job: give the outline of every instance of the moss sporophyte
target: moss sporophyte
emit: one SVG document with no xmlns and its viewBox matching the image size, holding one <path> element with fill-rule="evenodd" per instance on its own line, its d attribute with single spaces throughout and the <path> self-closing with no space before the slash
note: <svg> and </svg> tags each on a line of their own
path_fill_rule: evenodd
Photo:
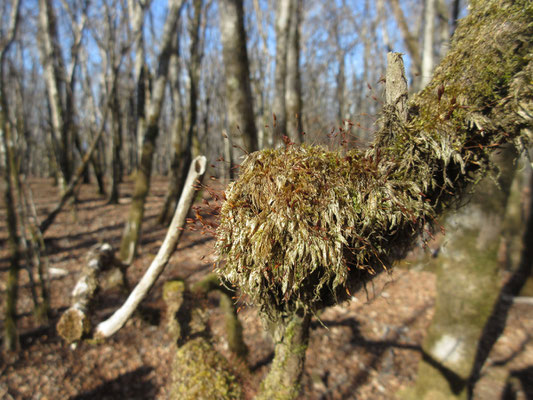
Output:
<svg viewBox="0 0 533 400">
<path fill-rule="evenodd" d="M 489 154 L 507 141 L 523 146 L 530 140 L 533 90 L 533 72 L 531 47 L 533 4 L 521 0 L 500 9 L 497 2 L 486 1 L 466 18 L 451 50 L 435 72 L 434 80 L 408 103 L 408 120 L 403 123 L 393 107 L 384 107 L 374 143 L 368 150 L 330 151 L 318 146 L 298 146 L 289 144 L 285 148 L 264 150 L 250 154 L 241 165 L 239 179 L 228 186 L 220 213 L 220 224 L 216 231 L 219 275 L 237 287 L 267 315 L 273 317 L 298 310 L 313 311 L 346 299 L 376 273 L 381 272 L 410 249 L 419 233 L 428 226 L 433 226 L 437 216 L 482 176 L 495 169 L 489 161 Z M 476 63 L 471 60 L 472 40 L 476 41 Z M 494 13 L 494 19 L 483 18 L 479 13 Z"/>
</svg>

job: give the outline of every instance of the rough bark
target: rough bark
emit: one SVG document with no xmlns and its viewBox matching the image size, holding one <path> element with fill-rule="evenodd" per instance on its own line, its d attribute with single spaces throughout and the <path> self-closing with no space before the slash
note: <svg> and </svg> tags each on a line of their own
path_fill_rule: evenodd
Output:
<svg viewBox="0 0 533 400">
<path fill-rule="evenodd" d="M 169 224 L 177 204 L 177 200 L 184 186 L 188 168 L 192 159 L 193 151 L 192 147 L 194 138 L 197 138 L 198 132 L 198 96 L 202 54 L 200 40 L 200 32 L 202 16 L 203 0 L 194 0 L 193 5 L 194 11 L 189 30 L 190 40 L 190 60 L 188 68 L 189 82 L 189 106 L 188 119 L 187 123 L 188 127 L 186 136 L 180 140 L 179 138 L 173 138 L 173 145 L 174 149 L 171 175 L 169 183 L 169 187 L 163 208 L 159 217 L 159 222 Z M 175 128 L 179 135 L 180 123 L 179 121 L 180 115 L 176 115 Z M 177 75 L 179 71 L 178 60 L 176 58 L 173 74 Z M 178 92 L 175 97 L 181 96 Z M 179 80 L 178 75 L 174 79 Z"/>
<path fill-rule="evenodd" d="M 417 380 L 414 388 L 404 393 L 404 398 L 413 399 L 468 399 L 467 384 L 473 370 L 477 347 L 484 328 L 494 306 L 498 294 L 500 283 L 498 252 L 505 209 L 514 172 L 516 153 L 508 149 L 503 151 L 496 163 L 500 169 L 500 174 L 497 184 L 492 178 L 486 178 L 477 188 L 475 194 L 468 204 L 448 217 L 445 224 L 447 234 L 437 260 L 437 292 L 435 313 L 423 344 L 423 349 L 426 355 L 419 365 Z"/>
<path fill-rule="evenodd" d="M 244 24 L 243 4 L 242 0 L 221 0 L 219 4 L 221 38 L 223 46 L 223 57 L 225 69 L 226 107 L 227 111 L 229 136 L 232 146 L 231 164 L 238 164 L 242 155 L 258 149 L 257 132 L 254 117 L 253 100 L 251 92 L 248 56 L 246 46 L 246 35 Z"/>
<path fill-rule="evenodd" d="M 401 121 L 407 122 L 408 112 L 407 106 L 408 94 L 408 88 L 407 81 L 404 70 L 404 64 L 400 53 L 388 53 L 387 58 L 386 85 L 385 95 L 386 99 L 386 104 L 394 109 Z"/>
<path fill-rule="evenodd" d="M 7 277 L 4 322 L 4 348 L 9 351 L 16 350 L 19 344 L 16 326 L 16 307 L 18 295 L 19 254 L 19 241 L 17 229 L 17 221 L 14 198 L 13 184 L 12 180 L 17 171 L 15 163 L 13 147 L 14 141 L 8 119 L 8 105 L 7 95 L 4 84 L 4 70 L 7 53 L 15 39 L 19 20 L 21 0 L 17 0 L 12 3 L 8 27 L 5 37 L 0 38 L 0 129 L 1 143 L 5 173 L 4 203 L 6 208 L 6 216 L 8 232 L 7 242 L 9 249 L 9 268 Z"/>
<path fill-rule="evenodd" d="M 302 95 L 299 62 L 300 64 L 300 35 L 302 0 L 290 0 L 290 4 L 291 21 L 289 28 L 287 59 L 287 66 L 286 85 L 285 100 L 287 115 L 287 135 L 292 142 L 297 143 L 302 143 L 302 134 L 303 130 L 302 121 Z"/>
<path fill-rule="evenodd" d="M 139 241 L 146 197 L 149 191 L 153 155 L 155 147 L 155 142 L 158 135 L 159 128 L 158 124 L 164 98 L 167 80 L 170 56 L 172 51 L 172 43 L 179 17 L 184 1 L 180 0 L 169 0 L 169 12 L 166 19 L 161 40 L 161 49 L 158 61 L 158 68 L 157 75 L 150 98 L 150 102 L 147 117 L 147 124 L 144 136 L 140 163 L 136 174 L 133 197 L 120 246 L 120 258 L 124 264 L 131 264 L 135 255 Z"/>
<path fill-rule="evenodd" d="M 302 375 L 309 335 L 310 316 L 306 315 L 302 316 L 295 314 L 285 318 L 283 322 L 276 325 L 273 332 L 273 337 L 275 341 L 275 353 L 269 373 L 262 382 L 261 387 L 256 399 L 261 400 L 268 400 L 272 399 L 281 400 L 287 400 L 296 398 L 300 391 L 300 380 Z"/>
</svg>

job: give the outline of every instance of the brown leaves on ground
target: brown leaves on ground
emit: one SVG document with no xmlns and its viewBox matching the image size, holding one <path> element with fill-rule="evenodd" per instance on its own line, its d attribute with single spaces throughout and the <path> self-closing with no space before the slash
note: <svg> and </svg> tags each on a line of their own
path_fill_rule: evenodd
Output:
<svg viewBox="0 0 533 400">
<path fill-rule="evenodd" d="M 46 234 L 46 243 L 51 267 L 64 269 L 67 275 L 51 279 L 51 302 L 53 314 L 49 328 L 36 325 L 32 317 L 32 303 L 26 271 L 21 270 L 18 308 L 21 349 L 20 353 L 4 354 L 0 362 L 0 399 L 167 399 L 167 386 L 174 346 L 164 328 L 165 308 L 161 298 L 163 281 L 180 276 L 194 282 L 212 270 L 214 240 L 209 236 L 202 236 L 200 231 L 186 231 L 168 267 L 136 314 L 121 331 L 104 343 L 94 344 L 85 342 L 72 349 L 61 341 L 54 328 L 60 315 L 69 305 L 70 293 L 77 279 L 89 248 L 97 242 L 107 241 L 117 248 L 132 192 L 132 185 L 129 181 L 121 186 L 121 200 L 119 205 L 107 205 L 105 199 L 98 197 L 94 186 L 82 185 L 74 213 L 72 207 L 62 212 Z M 351 302 L 328 309 L 313 321 L 302 387 L 302 399 L 391 399 L 397 390 L 413 382 L 421 354 L 420 346 L 432 316 L 435 291 L 435 278 L 430 272 L 396 269 L 392 274 L 379 277 L 364 291 L 355 294 Z M 475 389 L 475 399 L 500 399 L 509 374 L 526 384 L 533 364 L 533 315 L 530 304 L 513 305 L 505 331 L 496 344 L 482 372 L 482 377 Z M 250 351 L 249 357 L 250 373 L 242 373 L 241 380 L 247 397 L 251 398 L 267 370 L 272 356 L 273 346 L 253 308 L 245 307 L 238 313 L 244 326 L 245 339 Z M 156 225 L 156 218 L 164 199 L 166 180 L 155 178 L 148 198 L 139 255 L 128 272 L 129 282 L 136 282 L 151 262 L 163 240 L 165 229 Z M 32 178 L 31 183 L 41 220 L 52 209 L 59 196 L 49 180 Z M 94 322 L 100 321 L 114 311 L 125 299 L 126 295 L 117 290 L 100 292 Z M 228 350 L 223 330 L 223 317 L 216 307 L 217 297 L 210 298 L 210 318 L 217 348 L 235 363 Z M 0 295 L 4 298 L 8 258 L 6 246 L 0 247 Z M 7 232 L 3 216 L 0 220 L 0 242 L 5 243 Z M 236 365 L 236 370 L 243 371 L 244 367 Z M 0 215 L 6 215 L 2 205 Z"/>
</svg>

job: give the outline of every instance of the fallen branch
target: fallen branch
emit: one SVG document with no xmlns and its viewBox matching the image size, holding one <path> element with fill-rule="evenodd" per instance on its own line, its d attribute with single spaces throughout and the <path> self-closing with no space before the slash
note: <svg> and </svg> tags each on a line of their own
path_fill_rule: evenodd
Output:
<svg viewBox="0 0 533 400">
<path fill-rule="evenodd" d="M 140 303 L 145 297 L 157 279 L 163 271 L 176 247 L 183 230 L 185 219 L 192 204 L 195 195 L 194 184 L 205 172 L 207 159 L 203 156 L 198 156 L 192 161 L 184 188 L 171 223 L 164 241 L 155 258 L 146 272 L 123 305 L 109 318 L 98 325 L 95 333 L 95 337 L 100 338 L 106 338 L 117 332 L 127 321 Z"/>
<path fill-rule="evenodd" d="M 92 250 L 88 262 L 72 292 L 72 305 L 61 317 L 57 325 L 57 330 L 59 334 L 68 344 L 77 341 L 90 332 L 89 312 L 94 298 L 99 288 L 99 277 L 101 272 L 106 270 L 116 264 L 113 248 L 109 244 L 105 243 L 98 246 Z"/>
</svg>

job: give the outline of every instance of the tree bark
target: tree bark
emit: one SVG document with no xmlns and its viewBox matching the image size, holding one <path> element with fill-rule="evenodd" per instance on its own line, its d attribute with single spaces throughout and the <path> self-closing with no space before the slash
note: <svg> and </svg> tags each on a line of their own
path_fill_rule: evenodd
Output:
<svg viewBox="0 0 533 400">
<path fill-rule="evenodd" d="M 287 68 L 286 85 L 285 100 L 287 115 L 287 135 L 291 141 L 298 144 L 302 143 L 302 134 L 303 130 L 302 121 L 302 95 L 299 62 L 300 64 L 300 33 L 302 0 L 290 0 L 290 4 L 291 21 L 289 28 L 287 59 Z"/>
<path fill-rule="evenodd" d="M 81 276 L 77 282 L 72 292 L 72 305 L 68 310 L 63 313 L 57 325 L 57 332 L 67 343 L 71 343 L 81 340 L 83 336 L 88 334 L 91 330 L 89 317 L 92 303 L 100 287 L 99 277 L 101 273 L 117 263 L 114 257 L 114 250 L 109 244 L 105 243 L 98 246 L 91 251 L 87 264 L 82 271 Z"/>
<path fill-rule="evenodd" d="M 498 254 L 505 209 L 515 169 L 516 152 L 509 148 L 502 150 L 496 162 L 500 170 L 498 183 L 488 177 L 479 185 L 473 198 L 467 205 L 448 217 L 445 224 L 447 234 L 436 263 L 437 287 L 436 308 L 434 316 L 423 344 L 424 356 L 420 363 L 415 387 L 403 393 L 405 399 L 468 399 L 468 382 L 473 370 L 476 352 L 483 330 L 495 304 L 500 285 Z"/>
<path fill-rule="evenodd" d="M 271 399 L 288 400 L 296 398 L 300 391 L 300 382 L 305 360 L 305 353 L 307 348 L 309 335 L 310 316 L 293 314 L 274 327 L 273 337 L 275 341 L 275 353 L 270 370 L 263 381 L 259 392 L 256 398 L 258 400 L 267 400 Z"/>
<path fill-rule="evenodd" d="M 244 27 L 243 0 L 221 0 L 219 4 L 221 38 L 223 46 L 223 57 L 225 69 L 226 97 L 226 103 L 229 137 L 233 147 L 231 158 L 232 165 L 237 164 L 241 155 L 258 150 L 257 132 L 254 118 L 253 99 L 251 93 L 248 56 L 246 46 L 246 35 Z"/>
<path fill-rule="evenodd" d="M 173 137 L 174 150 L 171 175 L 169 183 L 169 187 L 163 208 L 159 217 L 159 222 L 168 224 L 172 218 L 179 196 L 184 186 L 188 168 L 192 158 L 192 152 L 193 140 L 198 134 L 198 106 L 197 108 L 202 52 L 200 46 L 200 35 L 203 0 L 193 0 L 194 15 L 190 23 L 189 33 L 191 42 L 190 47 L 190 59 L 188 71 L 189 79 L 189 103 L 188 124 L 187 135 L 181 140 Z M 175 127 L 176 131 L 180 129 L 179 115 L 176 115 Z M 178 69 L 178 58 L 175 61 L 175 68 Z M 180 70 L 176 70 L 172 72 L 177 75 Z M 179 75 L 174 78 L 179 80 Z M 174 97 L 180 97 L 179 93 Z"/>
<path fill-rule="evenodd" d="M 17 229 L 17 219 L 14 200 L 13 180 L 17 170 L 15 161 L 13 148 L 14 140 L 8 118 L 8 105 L 7 95 L 4 84 L 4 69 L 6 62 L 6 55 L 14 41 L 17 31 L 19 19 L 21 0 L 15 0 L 12 4 L 6 36 L 0 38 L 0 129 L 2 153 L 4 157 L 3 162 L 5 170 L 5 177 L 4 202 L 6 209 L 6 214 L 8 233 L 7 241 L 9 249 L 9 267 L 6 288 L 6 298 L 4 320 L 4 348 L 9 351 L 18 350 L 19 343 L 16 325 L 16 307 L 18 295 L 19 254 L 19 241 Z"/>
<path fill-rule="evenodd" d="M 422 55 L 421 88 L 423 88 L 430 82 L 432 75 L 434 64 L 434 45 L 436 10 L 436 0 L 425 0 L 424 20 L 425 20 L 424 26 L 423 49 Z"/>
<path fill-rule="evenodd" d="M 139 241 L 146 197 L 149 191 L 152 162 L 155 144 L 159 129 L 158 124 L 164 98 L 170 57 L 172 50 L 172 42 L 184 0 L 169 0 L 169 12 L 163 30 L 161 42 L 161 51 L 159 56 L 157 76 L 154 84 L 153 91 L 150 97 L 150 103 L 148 113 L 146 130 L 144 136 L 141 159 L 135 179 L 134 193 L 120 247 L 120 258 L 122 262 L 129 265 L 133 260 Z"/>
<path fill-rule="evenodd" d="M 276 59 L 274 96 L 273 103 L 274 125 L 274 147 L 282 142 L 282 136 L 287 135 L 287 119 L 286 96 L 287 65 L 287 61 L 289 38 L 289 34 L 291 23 L 291 0 L 278 0 L 276 3 L 276 21 L 275 25 L 276 39 Z"/>
</svg>

